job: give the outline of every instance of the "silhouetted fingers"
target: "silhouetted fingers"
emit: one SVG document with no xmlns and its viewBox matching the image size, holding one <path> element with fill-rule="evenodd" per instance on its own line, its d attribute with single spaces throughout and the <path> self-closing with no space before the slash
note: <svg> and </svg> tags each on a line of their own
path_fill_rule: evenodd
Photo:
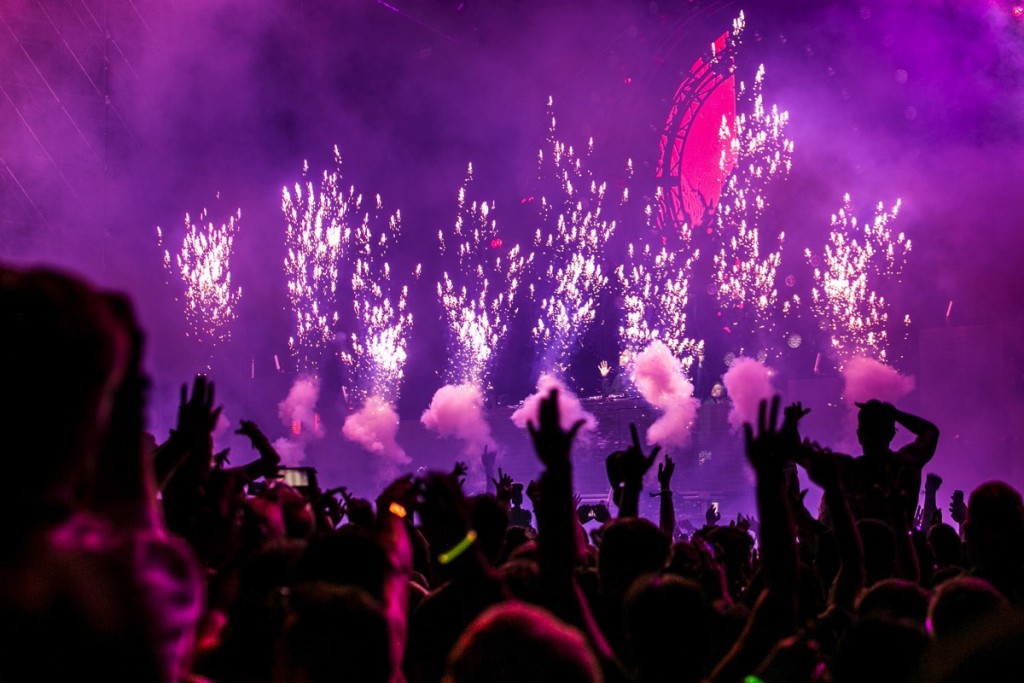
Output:
<svg viewBox="0 0 1024 683">
<path fill-rule="evenodd" d="M 630 427 L 632 443 L 637 450 L 641 450 L 641 445 L 639 437 L 637 428 L 635 423 L 630 423 Z"/>
</svg>

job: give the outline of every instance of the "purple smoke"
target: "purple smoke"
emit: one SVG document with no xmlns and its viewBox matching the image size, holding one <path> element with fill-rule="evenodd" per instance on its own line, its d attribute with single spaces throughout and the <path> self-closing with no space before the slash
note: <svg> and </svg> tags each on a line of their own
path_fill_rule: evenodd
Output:
<svg viewBox="0 0 1024 683">
<path fill-rule="evenodd" d="M 480 469 L 480 455 L 484 448 L 494 450 L 498 447 L 491 435 L 491 431 L 484 412 L 484 396 L 480 388 L 474 384 L 444 385 L 435 393 L 428 409 L 423 412 L 420 421 L 428 429 L 444 437 L 453 437 L 463 442 L 463 454 L 470 469 L 470 478 L 475 480 L 482 476 Z"/>
<path fill-rule="evenodd" d="M 911 392 L 916 384 L 913 377 L 901 375 L 897 370 L 878 361 L 864 357 L 858 357 L 851 360 L 845 367 L 843 372 L 844 386 L 844 397 L 849 407 L 858 402 L 865 402 L 874 398 L 884 402 L 896 402 Z"/>
<path fill-rule="evenodd" d="M 539 413 L 539 408 L 541 400 L 548 397 L 552 389 L 558 389 L 558 400 L 561 426 L 565 429 L 569 429 L 575 422 L 582 419 L 584 423 L 579 433 L 583 436 L 595 430 L 597 425 L 596 418 L 584 409 L 576 395 L 571 391 L 559 380 L 554 375 L 543 373 L 538 379 L 536 392 L 524 399 L 523 404 L 512 414 L 511 419 L 516 426 L 522 429 L 526 428 L 528 422 L 532 422 L 536 427 Z"/>
<path fill-rule="evenodd" d="M 772 383 L 773 371 L 760 361 L 747 357 L 737 357 L 723 377 L 723 383 L 732 401 L 732 407 L 729 414 L 729 422 L 734 429 L 738 429 L 745 423 L 756 424 L 759 405 L 762 400 L 770 399 L 775 392 Z"/>
<path fill-rule="evenodd" d="M 383 399 L 372 395 L 360 410 L 346 418 L 341 432 L 346 438 L 358 444 L 377 457 L 376 467 L 379 478 L 383 481 L 389 481 L 399 474 L 402 467 L 412 462 L 396 439 L 399 426 L 399 416 L 394 407 Z"/>
<path fill-rule="evenodd" d="M 693 397 L 694 386 L 684 375 L 680 362 L 662 342 L 654 341 L 635 358 L 633 373 L 633 379 L 642 396 L 652 405 L 660 409 L 664 413 L 648 430 L 646 435 L 648 443 L 656 443 L 666 447 L 682 447 L 688 444 L 700 401 Z"/>
</svg>

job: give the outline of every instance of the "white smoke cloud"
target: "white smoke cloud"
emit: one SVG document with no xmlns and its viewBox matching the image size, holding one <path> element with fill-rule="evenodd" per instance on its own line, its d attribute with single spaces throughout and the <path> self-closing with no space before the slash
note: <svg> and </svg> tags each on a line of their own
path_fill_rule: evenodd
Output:
<svg viewBox="0 0 1024 683">
<path fill-rule="evenodd" d="M 729 418 L 730 425 L 735 429 L 739 429 L 745 422 L 756 424 L 757 420 L 759 405 L 762 400 L 770 400 L 775 392 L 771 382 L 773 371 L 757 359 L 746 357 L 737 357 L 723 377 L 723 383 L 732 402 Z"/>
<path fill-rule="evenodd" d="M 843 370 L 844 388 L 844 397 L 848 405 L 852 407 L 855 402 L 864 402 L 873 399 L 885 402 L 895 402 L 910 393 L 915 385 L 914 377 L 901 375 L 897 370 L 874 359 L 863 357 L 856 357 L 847 363 Z"/>
<path fill-rule="evenodd" d="M 282 436 L 273 442 L 273 446 L 281 459 L 281 465 L 287 467 L 292 467 L 299 466 L 305 459 L 305 443 L 297 439 L 293 440 Z"/>
<path fill-rule="evenodd" d="M 286 398 L 278 404 L 278 414 L 284 426 L 293 432 L 297 432 L 307 438 L 314 437 L 319 438 L 323 436 L 323 430 L 316 413 L 316 408 L 319 396 L 320 385 L 318 378 L 303 375 L 296 379 Z"/>
<path fill-rule="evenodd" d="M 288 430 L 289 436 L 278 438 L 273 444 L 275 449 L 281 457 L 281 465 L 286 466 L 298 466 L 306 459 L 305 449 L 310 440 L 324 437 L 324 432 L 316 411 L 319 395 L 320 384 L 318 378 L 302 375 L 295 380 L 286 398 L 278 404 L 278 414 L 282 423 Z"/>
<path fill-rule="evenodd" d="M 428 429 L 437 433 L 443 437 L 453 437 L 464 442 L 463 454 L 467 456 L 478 456 L 485 447 L 495 449 L 496 445 L 491 435 L 491 431 L 484 414 L 484 396 L 480 388 L 474 384 L 444 385 L 436 391 L 428 409 L 421 415 L 421 423 Z"/>
<path fill-rule="evenodd" d="M 537 392 L 526 398 L 521 406 L 512 414 L 511 419 L 516 426 L 523 429 L 527 428 L 527 423 L 532 421 L 536 427 L 539 417 L 540 401 L 548 397 L 552 389 L 558 389 L 558 399 L 560 422 L 563 429 L 569 429 L 577 421 L 583 419 L 584 423 L 579 432 L 579 436 L 584 436 L 596 429 L 597 421 L 593 415 L 584 410 L 577 396 L 552 374 L 542 373 L 537 381 Z"/>
<path fill-rule="evenodd" d="M 341 432 L 346 438 L 360 445 L 376 457 L 376 467 L 381 481 L 390 481 L 400 474 L 401 467 L 410 464 L 411 460 L 396 440 L 400 419 L 393 406 L 380 397 L 370 396 L 360 410 L 346 418 Z"/>
<path fill-rule="evenodd" d="M 647 442 L 665 447 L 682 447 L 688 444 L 700 402 L 693 395 L 694 387 L 684 374 L 680 362 L 662 342 L 654 341 L 642 352 L 636 356 L 633 368 L 633 380 L 641 394 L 649 403 L 663 411 L 662 416 L 651 425 L 646 434 Z"/>
</svg>

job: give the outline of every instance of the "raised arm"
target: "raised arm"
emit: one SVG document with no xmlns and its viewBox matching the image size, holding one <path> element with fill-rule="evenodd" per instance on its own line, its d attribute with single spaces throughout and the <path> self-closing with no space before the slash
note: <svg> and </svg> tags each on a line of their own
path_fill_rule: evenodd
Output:
<svg viewBox="0 0 1024 683">
<path fill-rule="evenodd" d="M 213 453 L 212 432 L 219 418 L 222 409 L 216 405 L 214 383 L 202 374 L 194 378 L 191 394 L 186 383 L 182 385 L 176 425 L 168 440 L 157 448 L 154 465 L 159 489 L 164 492 L 172 480 L 180 476 L 193 477 L 210 469 Z"/>
<path fill-rule="evenodd" d="M 797 559 L 794 528 L 785 491 L 785 463 L 789 443 L 778 426 L 779 397 L 775 395 L 770 404 L 763 400 L 760 405 L 757 431 L 749 424 L 744 425 L 747 458 L 756 473 L 756 496 L 761 528 L 760 546 L 765 575 L 765 586 L 752 611 L 742 634 L 728 654 L 715 667 L 710 680 L 721 682 L 739 680 L 767 656 L 777 641 L 796 631 Z"/>
<path fill-rule="evenodd" d="M 941 522 L 941 511 L 938 507 L 936 499 L 936 494 L 941 485 L 942 481 L 940 476 L 930 472 L 926 477 L 924 502 L 921 513 L 920 529 L 926 533 L 934 523 Z"/>
<path fill-rule="evenodd" d="M 247 437 L 252 445 L 259 455 L 259 459 L 244 465 L 232 468 L 226 472 L 236 477 L 244 485 L 260 478 L 274 475 L 280 463 L 280 457 L 269 440 L 254 422 L 247 420 L 241 420 L 239 428 L 236 433 Z"/>
<path fill-rule="evenodd" d="M 575 512 L 572 484 L 571 446 L 577 433 L 584 423 L 581 419 L 566 429 L 560 423 L 557 389 L 541 401 L 537 423 L 531 421 L 528 425 L 537 455 L 545 468 L 540 478 L 541 495 L 536 509 L 542 586 L 548 608 L 560 618 L 582 630 L 594 651 L 609 672 L 615 669 L 614 657 L 574 579 L 574 570 L 583 553 Z"/>
<path fill-rule="evenodd" d="M 496 450 L 492 450 L 485 445 L 480 457 L 485 480 L 486 492 L 490 494 L 496 494 L 496 488 L 494 484 L 494 468 L 497 454 Z"/>
<path fill-rule="evenodd" d="M 673 495 L 671 487 L 671 481 L 675 467 L 673 460 L 666 455 L 664 462 L 658 465 L 657 478 L 660 486 L 659 526 L 663 532 L 667 534 L 669 538 L 675 538 L 675 519 Z"/>
<path fill-rule="evenodd" d="M 806 440 L 799 450 L 798 463 L 805 468 L 811 480 L 822 487 L 826 503 L 831 513 L 834 533 L 839 550 L 841 565 L 830 591 L 828 607 L 842 609 L 852 613 L 855 599 L 866 582 L 863 547 L 857 527 L 842 487 L 835 455 Z"/>
<path fill-rule="evenodd" d="M 914 441 L 900 449 L 900 453 L 910 458 L 918 467 L 922 467 L 929 462 L 934 455 L 936 450 L 939 436 L 939 429 L 935 424 L 921 417 L 899 410 L 890 403 L 883 403 L 884 408 L 889 411 L 895 423 L 903 427 L 916 436 Z"/>
<path fill-rule="evenodd" d="M 377 532 L 387 553 L 390 569 L 384 583 L 384 606 L 389 626 L 393 677 L 391 683 L 403 683 L 402 666 L 408 634 L 408 582 L 413 566 L 413 554 L 409 531 L 409 515 L 415 505 L 415 485 L 411 475 L 406 475 L 397 479 L 385 489 L 377 500 Z"/>
<path fill-rule="evenodd" d="M 643 487 L 643 477 L 653 464 L 661 450 L 661 446 L 655 446 L 648 455 L 644 455 L 637 429 L 635 424 L 631 424 L 631 446 L 625 450 L 612 453 L 605 461 L 610 483 L 614 490 L 615 501 L 619 508 L 618 518 L 639 517 L 639 502 Z"/>
</svg>

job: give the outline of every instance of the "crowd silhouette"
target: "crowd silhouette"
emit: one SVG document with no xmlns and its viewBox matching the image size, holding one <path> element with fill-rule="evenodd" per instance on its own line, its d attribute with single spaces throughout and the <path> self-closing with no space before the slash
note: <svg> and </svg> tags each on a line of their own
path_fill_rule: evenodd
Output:
<svg viewBox="0 0 1024 683">
<path fill-rule="evenodd" d="M 605 461 L 614 504 L 581 506 L 572 486 L 572 446 L 582 422 L 565 425 L 553 390 L 528 426 L 539 470 L 533 482 L 514 482 L 488 450 L 480 456 L 490 491 L 471 495 L 463 490 L 466 466 L 399 476 L 369 502 L 340 489 L 290 485 L 277 476 L 281 460 L 256 423 L 243 420 L 238 428 L 259 455 L 250 463 L 230 468 L 210 436 L 221 413 L 212 379 L 199 375 L 182 387 L 175 428 L 167 435 L 148 435 L 144 423 L 148 386 L 143 367 L 144 339 L 130 301 L 60 271 L 0 267 L 0 357 L 5 358 L 5 409 L 0 412 L 7 486 L 0 500 L 4 530 L 0 618 L 7 655 L 0 659 L 0 681 L 379 682 L 383 683 L 588 682 L 976 681 L 1019 671 L 1024 655 L 1024 503 L 1018 490 L 1004 481 L 979 482 L 966 498 L 956 491 L 945 509 L 938 503 L 942 477 L 928 471 L 940 430 L 927 420 L 877 400 L 859 404 L 859 456 L 836 453 L 800 437 L 799 422 L 811 408 L 770 399 L 744 431 L 745 455 L 755 475 L 757 514 L 726 521 L 710 509 L 701 528 L 682 529 L 673 506 L 674 460 L 642 445 L 634 426 L 629 446 Z M 660 508 L 656 523 L 638 515 L 646 481 L 657 481 Z M 797 468 L 823 490 L 821 509 L 813 515 L 805 506 Z M 912 444 L 891 451 L 896 424 L 914 434 Z M 600 529 L 588 535 L 583 525 L 593 519 Z"/>
</svg>

